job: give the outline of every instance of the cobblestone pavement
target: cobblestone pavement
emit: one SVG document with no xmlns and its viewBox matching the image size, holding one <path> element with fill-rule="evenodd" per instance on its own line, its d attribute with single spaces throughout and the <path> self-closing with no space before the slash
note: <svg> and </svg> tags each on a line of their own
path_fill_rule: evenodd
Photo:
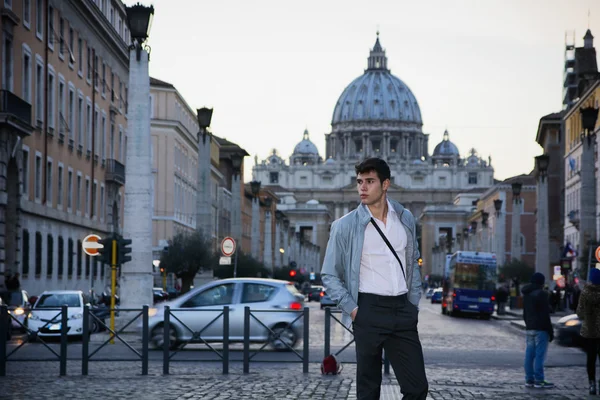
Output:
<svg viewBox="0 0 600 400">
<path fill-rule="evenodd" d="M 101 396 L 116 399 L 159 399 L 163 400 L 190 399 L 356 399 L 355 374 L 355 364 L 345 364 L 342 374 L 338 376 L 321 376 L 318 364 L 310 364 L 309 374 L 303 374 L 301 364 L 251 364 L 250 374 L 243 374 L 241 364 L 235 363 L 230 366 L 230 375 L 220 374 L 220 365 L 215 363 L 196 364 L 186 363 L 172 364 L 169 376 L 162 375 L 162 363 L 150 363 L 149 376 L 141 376 L 141 363 L 123 362 L 116 363 L 102 362 L 91 363 L 88 376 L 82 376 L 78 364 L 69 365 L 67 377 L 58 377 L 58 363 L 9 362 L 7 366 L 7 376 L 0 379 L 0 399 L 89 399 Z M 522 370 L 499 368 L 454 368 L 431 366 L 427 370 L 430 387 L 429 399 L 565 399 L 586 399 L 586 375 L 584 367 L 550 368 L 546 370 L 547 379 L 556 383 L 557 388 L 544 390 L 524 388 Z M 399 389 L 392 374 L 384 377 L 382 399 L 401 399 Z"/>
</svg>

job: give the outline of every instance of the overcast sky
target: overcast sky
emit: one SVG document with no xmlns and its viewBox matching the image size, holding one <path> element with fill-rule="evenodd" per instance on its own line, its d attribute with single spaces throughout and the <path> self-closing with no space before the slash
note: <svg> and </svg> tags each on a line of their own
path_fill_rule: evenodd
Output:
<svg viewBox="0 0 600 400">
<path fill-rule="evenodd" d="M 430 155 L 446 128 L 463 156 L 473 147 L 485 158 L 491 155 L 497 180 L 528 172 L 533 168 L 533 157 L 542 152 L 535 139 L 539 117 L 561 110 L 565 32 L 575 33 L 577 47 L 583 45 L 583 36 L 588 26 L 596 37 L 595 46 L 600 49 L 600 0 L 369 0 L 307 0 L 301 1 L 275 0 L 155 0 L 151 3 L 145 0 L 144 4 L 154 4 L 155 14 L 149 41 L 151 48 L 150 75 L 175 85 L 192 108 L 215 107 L 211 128 L 215 134 L 237 143 L 252 155 L 246 165 L 253 164 L 255 153 L 263 160 L 274 147 L 287 160 L 306 127 L 323 157 L 325 150 L 324 133 L 330 132 L 333 109 L 344 88 L 364 71 L 378 29 L 391 72 L 407 84 L 419 102 L 424 123 L 423 131 L 430 134 Z M 138 1 L 126 0 L 128 6 Z"/>
</svg>

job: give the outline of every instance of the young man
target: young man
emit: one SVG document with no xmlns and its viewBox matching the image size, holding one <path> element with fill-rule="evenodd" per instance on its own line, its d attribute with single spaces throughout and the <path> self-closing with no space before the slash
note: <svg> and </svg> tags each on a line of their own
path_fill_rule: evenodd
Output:
<svg viewBox="0 0 600 400">
<path fill-rule="evenodd" d="M 391 363 L 405 400 L 425 400 L 428 392 L 422 349 L 417 330 L 418 316 L 418 306 L 421 294 L 421 279 L 418 261 L 420 256 L 416 239 L 415 219 L 411 213 L 396 201 L 387 198 L 386 193 L 390 185 L 390 168 L 384 160 L 377 158 L 368 158 L 356 166 L 357 187 L 360 198 L 359 207 L 332 224 L 322 271 L 322 280 L 329 296 L 337 303 L 344 313 L 342 321 L 348 329 L 352 325 L 355 340 L 357 363 L 357 396 L 359 400 L 375 400 L 380 398 L 382 374 L 382 348 Z M 389 248 L 381 234 L 385 235 L 394 252 Z"/>
<path fill-rule="evenodd" d="M 526 387 L 545 388 L 551 388 L 555 386 L 551 383 L 544 380 L 544 364 L 549 341 L 552 342 L 554 337 L 552 324 L 551 324 L 548 293 L 544 289 L 545 276 L 541 273 L 535 272 L 531 278 L 531 283 L 522 288 L 522 292 L 524 296 L 523 303 L 524 303 L 523 316 L 526 327 L 526 349 L 524 366 L 525 372 Z"/>
</svg>

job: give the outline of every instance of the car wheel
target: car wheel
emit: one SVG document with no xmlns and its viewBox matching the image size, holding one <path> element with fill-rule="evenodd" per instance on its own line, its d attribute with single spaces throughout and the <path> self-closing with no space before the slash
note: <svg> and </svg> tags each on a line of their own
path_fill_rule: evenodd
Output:
<svg viewBox="0 0 600 400">
<path fill-rule="evenodd" d="M 150 336 L 150 340 L 153 346 L 157 349 L 164 350 L 164 324 L 160 324 L 152 329 Z M 170 349 L 173 350 L 177 348 L 179 344 L 178 343 L 177 331 L 173 326 L 169 326 L 169 333 Z"/>
<path fill-rule="evenodd" d="M 283 324 L 279 324 L 272 328 L 273 333 L 270 333 L 269 338 L 269 342 L 271 346 L 277 351 L 290 351 L 290 347 L 293 348 L 298 340 L 297 336 L 294 330 L 289 326 Z"/>
</svg>

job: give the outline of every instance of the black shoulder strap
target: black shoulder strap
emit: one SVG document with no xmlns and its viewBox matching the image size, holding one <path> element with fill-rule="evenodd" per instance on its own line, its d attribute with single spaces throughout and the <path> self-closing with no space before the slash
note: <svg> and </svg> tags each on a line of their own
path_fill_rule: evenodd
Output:
<svg viewBox="0 0 600 400">
<path fill-rule="evenodd" d="M 371 222 L 374 226 L 385 242 L 394 255 L 398 261 L 400 265 L 404 278 L 406 281 L 406 276 L 404 268 L 402 263 L 399 257 L 393 247 L 390 243 L 387 238 L 381 230 L 374 219 L 371 216 Z"/>
</svg>

